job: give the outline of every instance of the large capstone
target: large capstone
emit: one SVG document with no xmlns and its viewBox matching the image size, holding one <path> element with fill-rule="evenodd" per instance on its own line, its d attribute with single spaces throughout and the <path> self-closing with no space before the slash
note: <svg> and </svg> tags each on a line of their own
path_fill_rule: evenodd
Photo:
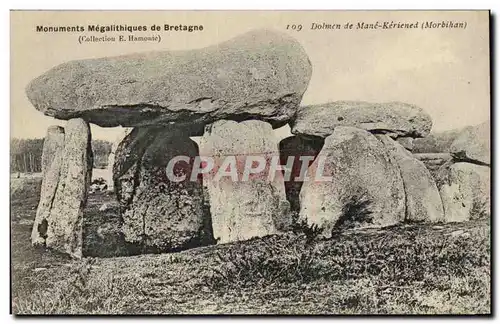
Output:
<svg viewBox="0 0 500 324">
<path fill-rule="evenodd" d="M 140 247 L 147 252 L 159 252 L 180 250 L 211 243 L 210 221 L 203 212 L 203 190 L 201 178 L 191 179 L 191 173 L 195 159 L 198 154 L 198 145 L 187 136 L 170 128 L 157 127 L 153 128 L 136 128 L 125 138 L 116 151 L 114 167 L 114 180 L 123 220 L 123 232 L 126 241 Z M 178 177 L 183 176 L 182 180 L 177 181 Z M 176 161 L 179 156 L 184 159 Z"/>
<path fill-rule="evenodd" d="M 321 138 L 310 138 L 310 139 L 298 136 L 292 136 L 284 139 L 279 143 L 280 153 L 280 159 L 281 163 L 284 167 L 283 171 L 284 175 L 286 195 L 287 199 L 290 203 L 291 211 L 298 212 L 300 209 L 300 204 L 299 197 L 303 181 L 301 176 L 301 172 L 306 172 L 308 167 L 311 165 L 318 154 L 321 150 L 324 140 Z"/>
<path fill-rule="evenodd" d="M 188 126 L 192 133 L 199 133 L 205 124 L 221 119 L 243 120 L 248 119 L 259 119 L 269 122 L 275 127 L 281 127 L 293 117 L 310 80 L 312 69 L 308 57 L 300 44 L 292 38 L 284 34 L 267 30 L 257 30 L 239 36 L 219 44 L 197 50 L 148 52 L 121 56 L 73 61 L 59 65 L 33 80 L 26 89 L 28 98 L 37 109 L 46 115 L 61 119 L 80 117 L 90 122 L 104 127 L 125 126 L 167 125 Z"/>
<path fill-rule="evenodd" d="M 490 122 L 488 121 L 478 125 L 466 127 L 451 144 L 450 151 L 455 161 L 462 161 L 485 165 L 491 165 L 490 148 Z"/>
<path fill-rule="evenodd" d="M 445 220 L 448 222 L 460 222 L 477 219 L 489 218 L 491 214 L 490 199 L 490 168 L 486 166 L 463 162 L 457 163 L 448 163 L 443 165 L 439 171 L 439 177 L 437 181 L 445 213 Z"/>
<path fill-rule="evenodd" d="M 320 228 L 323 237 L 330 237 L 333 231 L 341 228 L 362 227 L 377 227 L 393 225 L 404 220 L 405 210 L 405 198 L 403 182 L 397 165 L 389 156 L 385 147 L 375 136 L 364 130 L 351 127 L 339 126 L 326 138 L 322 149 L 308 170 L 308 178 L 303 183 L 300 195 L 301 208 L 299 218 L 305 220 L 310 227 Z"/>
<path fill-rule="evenodd" d="M 214 237 L 219 243 L 223 243 L 242 240 L 274 234 L 286 229 L 292 224 L 288 214 L 290 204 L 286 201 L 283 174 L 275 166 L 279 165 L 279 153 L 277 140 L 272 130 L 271 125 L 265 122 L 254 120 L 240 122 L 221 120 L 207 127 L 200 144 L 201 156 L 213 159 L 213 167 L 206 170 L 211 171 L 204 175 L 204 183 L 209 193 L 210 207 Z M 253 173 L 251 169 L 261 171 Z M 273 178 L 268 178 L 271 173 Z"/>
<path fill-rule="evenodd" d="M 51 213 L 54 198 L 59 184 L 62 162 L 65 136 L 63 127 L 58 126 L 50 126 L 47 131 L 43 146 L 42 155 L 42 180 L 40 198 L 32 230 L 31 239 L 33 245 L 45 245 L 47 236 L 48 218 Z"/>
<path fill-rule="evenodd" d="M 406 215 L 405 219 L 408 221 L 428 221 L 433 222 L 444 221 L 444 213 L 440 195 L 435 182 L 429 171 L 423 163 L 417 159 L 401 145 L 386 135 L 377 135 L 377 137 L 385 146 L 390 155 L 394 160 L 399 169 L 403 181 L 406 203 Z"/>
<path fill-rule="evenodd" d="M 400 102 L 374 103 L 355 101 L 339 101 L 329 103 L 300 107 L 294 120 L 291 124 L 293 134 L 302 135 L 312 135 L 325 138 L 333 133 L 335 128 L 339 126 L 351 126 L 369 131 L 375 133 L 379 133 L 388 134 L 392 137 L 424 137 L 430 132 L 432 125 L 432 121 L 429 115 L 420 108 L 414 105 Z"/>
<path fill-rule="evenodd" d="M 86 204 L 88 191 L 92 175 L 93 155 L 92 157 L 90 128 L 87 122 L 80 118 L 69 120 L 65 128 L 65 142 L 61 157 L 56 157 L 52 163 L 53 170 L 47 171 L 46 178 L 50 175 L 55 182 L 58 178 L 57 186 L 47 220 L 46 246 L 53 249 L 70 255 L 77 258 L 82 257 L 82 233 L 83 211 Z M 58 162 L 60 164 L 59 177 L 56 176 Z M 52 186 L 46 194 L 51 195 Z"/>
</svg>

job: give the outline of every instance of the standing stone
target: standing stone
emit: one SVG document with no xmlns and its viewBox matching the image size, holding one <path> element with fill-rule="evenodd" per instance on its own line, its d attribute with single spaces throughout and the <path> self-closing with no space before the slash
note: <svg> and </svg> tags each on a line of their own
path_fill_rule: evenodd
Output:
<svg viewBox="0 0 500 324">
<path fill-rule="evenodd" d="M 490 150 L 490 122 L 488 121 L 475 126 L 466 127 L 451 144 L 450 151 L 455 161 L 462 161 L 485 165 L 491 165 Z"/>
<path fill-rule="evenodd" d="M 56 152 L 60 150 L 64 145 L 64 128 L 59 126 L 50 126 L 47 131 L 46 137 L 45 137 L 43 146 L 42 155 L 41 161 L 42 175 L 43 176 L 52 163 L 52 162 L 56 155 Z"/>
<path fill-rule="evenodd" d="M 287 165 L 287 161 L 291 156 L 293 159 L 293 163 L 288 172 L 288 166 L 287 168 L 288 174 L 284 172 L 284 182 L 287 200 L 290 202 L 291 211 L 296 211 L 297 213 L 300 209 L 300 203 L 299 199 L 301 187 L 303 182 L 300 178 L 300 174 L 303 162 L 307 164 L 307 168 L 311 165 L 323 146 L 324 140 L 323 138 L 309 139 L 298 136 L 292 136 L 284 139 L 279 143 L 280 153 L 280 161 L 283 166 Z"/>
<path fill-rule="evenodd" d="M 441 166 L 448 162 L 452 160 L 452 156 L 448 153 L 414 153 L 413 156 L 420 161 L 423 162 L 427 169 L 428 169 L 435 180 L 439 179 L 439 170 Z"/>
<path fill-rule="evenodd" d="M 200 177 L 191 182 L 191 173 L 195 158 L 198 154 L 197 144 L 188 137 L 166 128 L 136 128 L 126 138 L 116 153 L 117 157 L 115 164 L 115 178 L 123 219 L 123 231 L 126 241 L 142 246 L 144 251 L 159 252 L 185 249 L 202 245 L 210 241 L 210 229 L 203 213 L 203 189 Z M 173 175 L 178 176 L 185 176 L 184 180 L 177 182 L 168 177 L 167 168 L 170 161 L 179 156 L 189 157 L 189 161 L 181 161 L 174 164 Z"/>
<path fill-rule="evenodd" d="M 51 213 L 51 209 L 59 182 L 64 146 L 64 128 L 57 126 L 50 126 L 47 131 L 42 152 L 42 181 L 40 199 L 37 210 L 32 231 L 31 238 L 33 245 L 45 245 L 47 236 L 48 218 Z"/>
<path fill-rule="evenodd" d="M 390 155 L 395 161 L 398 167 L 403 180 L 406 202 L 406 221 L 427 221 L 436 222 L 444 220 L 444 213 L 440 195 L 434 180 L 430 173 L 422 162 L 413 157 L 403 146 L 386 135 L 377 135 L 377 137 L 385 146 Z"/>
<path fill-rule="evenodd" d="M 134 128 L 124 128 L 120 133 L 112 144 L 111 150 L 109 156 L 108 155 L 107 173 L 107 177 L 106 179 L 109 192 L 110 191 L 114 191 L 113 169 L 114 162 L 115 158 L 115 153 L 119 145 L 124 139 L 132 130 Z"/>
<path fill-rule="evenodd" d="M 88 188 L 89 188 L 92 174 L 93 157 L 91 147 L 91 137 L 89 124 L 81 118 L 68 120 L 66 127 L 65 142 L 62 152 L 62 157 L 59 180 L 48 219 L 46 246 L 55 250 L 66 253 L 79 259 L 82 255 L 82 233 L 83 211 L 86 204 Z"/>
<path fill-rule="evenodd" d="M 405 199 L 403 182 L 397 166 L 389 157 L 386 148 L 375 136 L 364 130 L 356 128 L 339 126 L 325 140 L 324 146 L 314 162 L 308 170 L 309 180 L 304 182 L 300 194 L 301 208 L 299 217 L 306 220 L 309 226 L 315 225 L 321 229 L 324 237 L 330 237 L 333 229 L 344 227 L 375 227 L 393 225 L 404 220 L 405 208 Z"/>
<path fill-rule="evenodd" d="M 461 222 L 474 219 L 487 218 L 491 215 L 490 202 L 490 167 L 464 162 L 449 164 L 443 165 L 439 175 L 438 184 L 444 208 L 446 222 Z"/>
<path fill-rule="evenodd" d="M 277 141 L 273 133 L 271 125 L 265 122 L 254 120 L 239 122 L 220 120 L 206 127 L 205 132 L 200 144 L 202 156 L 214 158 L 214 167 L 204 179 L 204 183 L 209 193 L 210 205 L 214 237 L 219 243 L 238 241 L 277 233 L 291 225 L 291 220 L 288 216 L 289 204 L 286 200 L 282 171 L 273 172 L 274 177 L 272 181 L 268 178 L 270 165 L 273 159 L 279 164 L 279 153 Z M 247 180 L 243 179 L 247 158 L 262 157 L 266 163 L 264 169 L 259 173 L 250 175 Z M 228 175 L 218 178 L 217 173 L 221 174 L 221 170 L 231 173 L 234 177 Z"/>
</svg>

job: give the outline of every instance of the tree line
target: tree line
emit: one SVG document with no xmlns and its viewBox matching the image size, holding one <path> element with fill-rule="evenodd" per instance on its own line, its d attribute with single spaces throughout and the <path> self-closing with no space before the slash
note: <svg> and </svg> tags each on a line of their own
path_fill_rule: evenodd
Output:
<svg viewBox="0 0 500 324">
<path fill-rule="evenodd" d="M 10 142 L 10 168 L 11 172 L 34 173 L 41 172 L 41 161 L 44 139 L 23 139 L 13 138 Z M 93 167 L 102 169 L 107 167 L 108 156 L 111 151 L 112 144 L 110 142 L 103 140 L 92 140 L 91 144 L 94 157 L 94 163 Z"/>
</svg>

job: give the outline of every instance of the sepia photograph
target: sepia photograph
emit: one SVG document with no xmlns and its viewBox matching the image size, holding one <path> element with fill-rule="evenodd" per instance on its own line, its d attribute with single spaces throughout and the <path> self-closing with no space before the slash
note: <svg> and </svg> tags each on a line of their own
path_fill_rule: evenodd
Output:
<svg viewBox="0 0 500 324">
<path fill-rule="evenodd" d="M 425 11 L 272 10 L 264 11 L 132 11 L 10 10 L 10 313 L 19 315 L 491 315 L 491 143 L 490 14 L 489 10 Z"/>
</svg>

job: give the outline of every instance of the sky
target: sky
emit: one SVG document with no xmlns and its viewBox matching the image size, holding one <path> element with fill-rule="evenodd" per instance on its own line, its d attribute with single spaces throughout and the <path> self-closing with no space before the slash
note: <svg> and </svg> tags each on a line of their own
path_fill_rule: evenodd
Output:
<svg viewBox="0 0 500 324">
<path fill-rule="evenodd" d="M 13 11 L 11 17 L 11 137 L 24 138 L 43 138 L 48 127 L 55 124 L 64 126 L 65 122 L 44 115 L 36 110 L 26 97 L 25 87 L 33 79 L 56 65 L 72 60 L 103 57 L 155 50 L 177 50 L 196 49 L 219 43 L 254 29 L 267 28 L 291 35 L 303 46 L 312 64 L 312 76 L 302 100 L 301 105 L 317 104 L 340 100 L 358 100 L 376 102 L 400 101 L 419 105 L 433 118 L 433 131 L 437 132 L 478 124 L 490 118 L 489 39 L 488 11 L 371 11 L 295 11 L 279 12 L 273 11 L 237 12 L 167 11 L 115 12 Z M 162 38 L 161 43 L 77 43 L 79 33 L 36 33 L 36 26 L 83 25 L 95 24 L 160 25 L 166 24 L 204 24 L 204 31 L 189 33 L 156 31 Z M 425 22 L 467 22 L 466 29 L 327 30 L 310 30 L 312 23 L 344 24 L 362 22 L 371 23 L 378 21 Z M 92 138 L 112 140 L 124 133 L 118 128 L 102 128 L 92 124 Z M 279 138 L 290 135 L 288 126 L 276 131 Z M 301 31 L 286 29 L 287 25 L 303 25 Z M 143 32 L 136 36 L 148 36 L 152 32 Z M 121 33 L 107 33 L 108 36 L 115 36 Z"/>
</svg>

